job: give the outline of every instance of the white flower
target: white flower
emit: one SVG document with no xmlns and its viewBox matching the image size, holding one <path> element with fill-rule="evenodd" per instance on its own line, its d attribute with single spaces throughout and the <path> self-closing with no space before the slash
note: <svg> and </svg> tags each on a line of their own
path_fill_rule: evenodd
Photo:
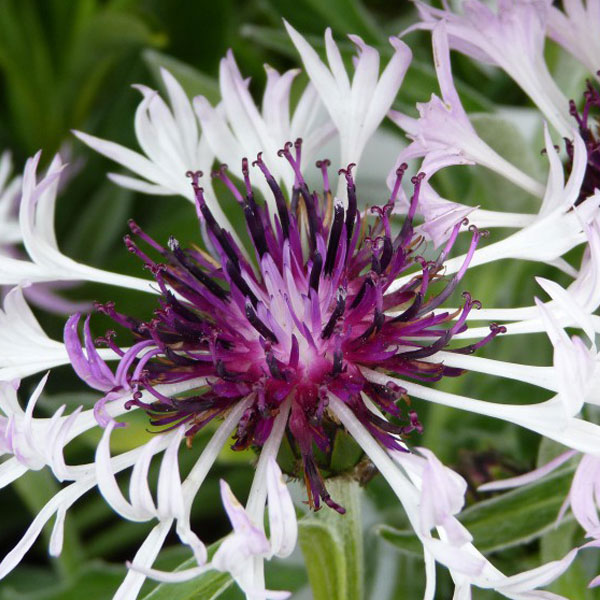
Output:
<svg viewBox="0 0 600 600">
<path fill-rule="evenodd" d="M 286 28 L 300 55 L 309 76 L 338 131 L 340 138 L 341 164 L 359 163 L 362 154 L 367 142 L 381 123 L 397 94 L 412 58 L 412 53 L 405 43 L 393 36 L 388 39 L 394 50 L 393 55 L 380 76 L 379 71 L 379 53 L 356 35 L 348 36 L 357 48 L 358 54 L 354 63 L 354 73 L 351 82 L 344 66 L 340 52 L 333 39 L 331 29 L 326 29 L 325 38 L 328 66 L 323 63 L 316 52 L 307 42 L 289 23 L 285 22 Z"/>
<path fill-rule="evenodd" d="M 20 177 L 15 177 L 10 180 L 12 169 L 12 160 L 9 151 L 4 151 L 0 157 L 0 251 L 4 252 L 3 246 L 10 245 L 21 241 L 21 233 L 18 221 L 15 217 L 16 212 L 15 210 L 17 198 L 21 185 L 21 181 Z"/>
<path fill-rule="evenodd" d="M 64 166 L 59 156 L 55 156 L 45 176 L 38 182 L 36 173 L 41 153 L 38 153 L 27 161 L 23 175 L 22 194 L 19 212 L 19 217 L 22 239 L 30 261 L 0 255 L 0 285 L 31 283 L 48 281 L 77 280 L 98 281 L 103 283 L 135 289 L 152 293 L 146 280 L 112 273 L 81 264 L 63 255 L 58 247 L 54 230 L 54 214 L 57 190 L 60 176 Z"/>
<path fill-rule="evenodd" d="M 222 99 L 218 107 L 212 107 L 207 99 L 201 96 L 194 99 L 194 106 L 208 145 L 218 160 L 226 164 L 239 179 L 243 177 L 241 166 L 243 157 L 253 160 L 259 152 L 263 154 L 266 163 L 273 166 L 272 173 L 276 181 L 284 183 L 287 190 L 291 191 L 294 180 L 293 173 L 288 169 L 280 168 L 277 160 L 277 153 L 286 141 L 302 138 L 301 168 L 307 166 L 328 138 L 334 134 L 334 128 L 330 120 L 326 118 L 325 111 L 312 83 L 307 84 L 290 118 L 290 96 L 292 83 L 300 71 L 296 69 L 280 74 L 273 68 L 266 66 L 267 82 L 263 97 L 261 110 L 257 107 L 248 89 L 248 81 L 243 78 L 230 50 L 221 61 L 219 81 Z M 261 181 L 257 186 L 269 203 L 272 197 L 267 181 Z M 270 209 L 276 214 L 274 203 Z"/>
<path fill-rule="evenodd" d="M 442 167 L 455 164 L 479 164 L 496 172 L 535 196 L 543 196 L 544 186 L 502 157 L 479 137 L 464 110 L 454 84 L 451 71 L 446 20 L 442 20 L 434 26 L 432 36 L 434 62 L 442 99 L 433 93 L 430 102 L 417 104 L 419 118 L 415 119 L 396 111 L 390 111 L 390 117 L 414 141 L 398 155 L 396 166 L 413 158 L 427 156 L 428 163 L 420 168 L 429 176 Z M 388 184 L 393 185 L 393 175 L 391 173 Z"/>
<path fill-rule="evenodd" d="M 30 468 L 49 467 L 68 484 L 42 509 L 23 539 L 0 565 L 1 577 L 18 563 L 52 515 L 58 515 L 50 553 L 61 552 L 63 518 L 72 504 L 95 486 L 123 519 L 154 522 L 115 598 L 135 599 L 147 575 L 163 581 L 181 581 L 213 569 L 230 572 L 249 598 L 283 598 L 286 593 L 266 591 L 263 560 L 291 553 L 297 534 L 294 509 L 275 462 L 285 432 L 298 447 L 310 505 L 344 511 L 328 493 L 313 450 L 331 443 L 322 423 L 345 428 L 371 458 L 398 497 L 424 548 L 428 577 L 427 598 L 434 598 L 435 561 L 448 567 L 457 585 L 457 597 L 467 598 L 471 586 L 494 589 L 508 597 L 525 600 L 566 569 L 576 554 L 519 575 L 506 577 L 473 547 L 470 535 L 455 518 L 464 503 L 465 483 L 425 449 L 417 456 L 407 455 L 402 435 L 421 426 L 412 411 L 403 427 L 387 420 L 374 404 L 397 418 L 405 418 L 396 402 L 407 395 L 508 421 L 598 457 L 600 428 L 578 416 L 581 403 L 564 401 L 567 383 L 560 370 L 468 356 L 504 329 L 491 322 L 482 339 L 464 348 L 447 349 L 449 340 L 474 336 L 466 327 L 469 320 L 491 321 L 494 308 L 475 317 L 476 302 L 467 294 L 460 311 L 438 309 L 456 288 L 468 268 L 507 258 L 553 263 L 575 279 L 571 286 L 584 317 L 567 306 L 553 282 L 541 282 L 554 299 L 533 316 L 528 307 L 500 312 L 513 331 L 543 331 L 551 314 L 561 326 L 574 321 L 591 332 L 597 323 L 586 313 L 598 302 L 598 243 L 592 244 L 578 273 L 564 259 L 564 254 L 598 234 L 598 195 L 576 205 L 587 160 L 584 143 L 575 135 L 572 172 L 567 182 L 549 134 L 545 132 L 550 171 L 539 213 L 520 220 L 515 234 L 478 249 L 481 234 L 475 227 L 466 256 L 446 261 L 460 230 L 464 207 L 451 206 L 439 213 L 430 237 L 445 242 L 435 261 L 414 254 L 422 242 L 412 226 L 425 176 L 416 176 L 407 216 L 398 235 L 393 234 L 388 215 L 399 194 L 404 166 L 399 170 L 389 204 L 375 207 L 367 239 L 360 234 L 371 213 L 359 213 L 352 168 L 343 169 L 346 202 L 331 202 L 325 163 L 321 163 L 325 192 L 322 202 L 304 183 L 302 144 L 282 149 L 291 176 L 258 155 L 254 171 L 265 176 L 260 188 L 270 192 L 269 213 L 253 196 L 247 161 L 239 167 L 246 189 L 241 194 L 222 169 L 218 174 L 241 204 L 257 259 L 255 266 L 245 259 L 207 186 L 203 191 L 197 172 L 190 183 L 211 256 L 172 240 L 165 248 L 136 227 L 135 232 L 166 264 L 158 264 L 128 239 L 128 246 L 153 272 L 161 301 L 153 319 L 144 323 L 116 312 L 112 304 L 102 308 L 115 322 L 129 329 L 135 341 L 131 348 L 96 349 L 86 322 L 83 347 L 77 332 L 79 314 L 67 320 L 64 345 L 48 339 L 16 290 L 5 306 L 6 342 L 0 343 L 0 366 L 6 376 L 29 375 L 70 360 L 80 378 L 102 394 L 94 409 L 32 421 L 33 405 L 22 415 L 12 395 L 3 405 L 2 448 L 9 456 L 8 481 Z M 329 69 L 296 31 L 288 28 L 314 86 L 338 130 L 344 161 L 357 160 L 394 99 L 411 56 L 407 48 L 394 37 L 394 55 L 380 77 L 378 53 L 354 36 L 359 52 L 351 84 L 330 31 L 326 35 Z M 222 106 L 215 109 L 198 99 L 197 108 L 211 156 L 239 158 L 249 152 L 276 153 L 276 135 L 297 133 L 314 145 L 327 130 L 310 117 L 319 104 L 310 86 L 291 120 L 286 110 L 294 71 L 280 76 L 271 71 L 262 114 L 254 105 L 231 54 L 221 64 Z M 151 193 L 182 192 L 182 167 L 198 170 L 200 141 L 197 125 L 190 126 L 190 103 L 176 83 L 163 73 L 173 108 L 147 89 L 137 115 L 138 138 L 147 158 L 103 141 L 87 140 L 147 181 L 117 178 L 118 183 Z M 40 183 L 36 181 L 37 156 L 26 164 L 19 224 L 30 261 L 0 262 L 8 282 L 86 279 L 149 292 L 148 282 L 86 267 L 60 254 L 53 232 L 53 211 L 61 162 L 57 157 Z M 235 448 L 261 447 L 245 509 L 222 482 L 222 499 L 234 531 L 208 563 L 200 536 L 190 528 L 191 506 L 218 454 L 235 430 Z M 467 368 L 532 384 L 548 391 L 551 399 L 535 405 L 509 405 L 451 394 L 409 380 L 432 381 Z M 165 431 L 133 450 L 112 457 L 108 446 L 117 418 L 128 409 L 145 411 Z M 592 356 L 554 327 L 550 329 L 557 362 L 569 369 L 578 360 L 577 390 L 587 393 Z M 191 548 L 198 566 L 168 575 L 152 567 L 173 524 L 181 542 Z M 106 427 L 92 464 L 65 465 L 62 449 L 97 422 Z M 181 480 L 177 457 L 184 433 L 190 439 L 204 424 L 222 420 L 186 478 Z M 146 479 L 152 457 L 164 450 L 155 496 Z M 433 171 L 456 161 L 441 147 L 424 159 Z M 115 475 L 131 467 L 129 494 L 122 493 Z M 428 287 L 444 270 L 451 278 L 436 296 Z M 263 532 L 266 503 L 269 507 L 270 540 Z M 471 127 L 458 103 L 460 126 Z M 443 27 L 434 34 L 444 49 Z M 292 187 L 288 206 L 285 185 Z M 439 67 L 449 79 L 448 65 Z"/>
<path fill-rule="evenodd" d="M 544 59 L 544 44 L 550 4 L 547 0 L 499 0 L 496 12 L 479 0 L 462 2 L 463 14 L 457 14 L 448 9 L 438 10 L 420 1 L 415 2 L 423 22 L 413 27 L 427 29 L 433 29 L 438 21 L 445 20 L 451 47 L 477 60 L 499 66 L 519 85 L 538 107 L 561 136 L 568 137 L 572 134 L 568 102 L 550 75 Z"/>
<path fill-rule="evenodd" d="M 598 78 L 598 72 L 600 68 L 600 2 L 596 0 L 566 0 L 562 2 L 563 12 L 556 6 L 550 6 L 548 18 L 548 35 L 574 56 L 593 74 Z"/>
</svg>

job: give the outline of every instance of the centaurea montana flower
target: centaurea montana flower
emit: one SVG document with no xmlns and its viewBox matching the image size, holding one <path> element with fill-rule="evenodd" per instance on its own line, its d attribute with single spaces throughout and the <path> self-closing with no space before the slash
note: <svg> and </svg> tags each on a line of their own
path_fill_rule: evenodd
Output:
<svg viewBox="0 0 600 600">
<path fill-rule="evenodd" d="M 70 262 L 49 239 L 53 213 L 46 210 L 58 169 L 36 182 L 37 159 L 27 163 L 22 206 L 26 248 L 33 262 L 7 263 L 10 282 L 21 282 L 20 268 L 42 280 L 86 278 L 157 294 L 161 306 L 149 322 L 122 316 L 111 303 L 100 308 L 132 333 L 133 347 L 121 348 L 109 333 L 104 340 L 110 348 L 96 348 L 88 325 L 84 325 L 84 347 L 77 338 L 77 314 L 66 324 L 64 345 L 47 338 L 27 308 L 17 287 L 5 309 L 5 320 L 22 352 L 0 345 L 2 365 L 12 377 L 29 375 L 70 361 L 82 378 L 104 394 L 95 409 L 56 419 L 21 419 L 23 432 L 34 428 L 48 437 L 7 434 L 5 478 L 17 478 L 23 471 L 21 446 L 35 450 L 35 469 L 48 464 L 67 485 L 44 507 L 17 548 L 0 563 L 0 576 L 17 565 L 49 519 L 58 515 L 51 552 L 60 553 L 62 524 L 68 508 L 87 491 L 98 485 L 108 503 L 127 520 L 158 521 L 137 553 L 116 598 L 136 596 L 146 574 L 167 580 L 173 577 L 150 570 L 173 523 L 181 541 L 192 549 L 199 568 L 175 577 L 192 577 L 209 566 L 230 570 L 250 598 L 266 597 L 262 559 L 288 553 L 294 542 L 295 519 L 273 462 L 288 430 L 299 461 L 294 474 L 306 474 L 308 500 L 342 510 L 328 494 L 321 460 L 335 432 L 346 430 L 380 470 L 401 502 L 425 550 L 429 599 L 435 594 L 435 561 L 447 565 L 464 597 L 472 585 L 495 589 L 509 598 L 530 598 L 535 588 L 552 580 L 566 569 L 576 554 L 511 578 L 499 572 L 472 546 L 470 536 L 454 517 L 464 503 L 464 482 L 425 450 L 418 455 L 409 454 L 402 436 L 421 425 L 401 404 L 406 395 L 508 420 L 585 451 L 597 452 L 598 427 L 556 409 L 554 398 L 539 405 L 513 406 L 467 398 L 410 382 L 409 377 L 429 381 L 469 369 L 520 380 L 556 392 L 560 384 L 546 369 L 482 359 L 467 354 L 505 327 L 465 329 L 476 302 L 466 295 L 463 307 L 453 310 L 436 308 L 455 290 L 467 267 L 504 258 L 545 261 L 557 260 L 576 245 L 586 242 L 597 218 L 598 204 L 593 196 L 574 208 L 587 162 L 584 143 L 574 136 L 573 166 L 568 183 L 548 135 L 550 174 L 541 212 L 506 239 L 477 250 L 480 232 L 472 228 L 468 254 L 448 261 L 448 254 L 462 228 L 462 217 L 447 220 L 438 258 L 425 260 L 421 235 L 412 225 L 425 182 L 419 174 L 403 225 L 397 231 L 389 215 L 401 193 L 399 168 L 390 201 L 370 212 L 359 206 L 351 167 L 340 171 L 346 194 L 334 200 L 328 181 L 327 161 L 320 162 L 324 185 L 323 198 L 308 191 L 299 145 L 285 146 L 280 161 L 292 175 L 273 176 L 286 171 L 257 155 L 253 181 L 269 192 L 263 206 L 254 195 L 247 160 L 238 167 L 245 189 L 241 193 L 223 168 L 214 173 L 230 189 L 242 207 L 255 256 L 247 259 L 227 223 L 217 218 L 215 197 L 202 190 L 196 164 L 191 164 L 191 192 L 179 192 L 194 199 L 209 250 L 183 249 L 173 239 L 163 247 L 133 223 L 132 230 L 144 247 L 128 238 L 127 245 L 154 274 L 158 289 L 142 279 L 119 276 Z M 244 516 L 223 497 L 237 540 L 243 542 L 244 560 L 235 561 L 236 543 L 229 543 L 211 563 L 206 563 L 202 544 L 190 526 L 190 507 L 219 451 L 235 430 L 237 447 L 262 446 Z M 128 410 L 146 410 L 162 433 L 140 447 L 112 458 L 108 446 L 118 418 Z M 172 111 L 162 102 L 154 120 L 139 116 L 140 136 L 154 132 L 177 144 L 185 143 L 178 118 L 190 114 L 171 79 Z M 95 425 L 97 417 L 106 427 L 94 463 L 61 470 L 62 450 L 72 439 Z M 222 416 L 221 423 L 183 483 L 178 476 L 177 449 L 186 433 L 189 438 L 205 424 Z M 397 60 L 382 89 L 367 70 L 377 109 L 368 121 L 373 132 L 390 107 L 406 65 Z M 480 321 L 507 320 L 507 334 L 539 331 L 542 326 L 528 308 L 478 311 Z M 167 194 L 168 186 L 156 189 L 148 160 L 121 147 L 104 145 L 98 148 L 146 178 L 146 192 Z M 571 286 L 595 308 L 599 300 L 596 288 L 590 292 L 590 271 L 598 265 L 596 254 L 587 257 Z M 150 458 L 165 449 L 155 504 L 146 479 Z M 115 474 L 132 467 L 129 501 L 116 485 Z M 477 338 L 464 354 L 446 346 L 451 339 Z M 330 70 L 342 84 L 341 65 L 330 41 Z M 315 77 L 314 85 L 320 97 L 331 92 L 331 79 Z M 13 399 L 2 406 L 8 421 L 17 413 L 13 388 L 6 388 Z M 266 497 L 271 521 L 271 539 L 262 538 Z M 241 99 L 248 89 L 234 84 L 222 90 Z M 286 508 L 273 520 L 275 488 Z M 362 59 L 373 65 L 372 49 L 358 43 Z M 348 98 L 342 93 L 326 110 L 335 113 Z M 305 64 L 320 60 L 299 43 Z M 47 346 L 32 365 L 28 349 Z M 354 125 L 330 114 L 339 129 Z M 359 102 L 361 120 L 371 105 Z M 120 365 L 113 371 L 104 361 L 117 359 Z M 28 332 L 28 341 L 17 338 L 21 326 Z M 177 169 L 177 190 L 185 175 Z M 119 183 L 135 187 L 139 183 L 120 179 Z M 165 159 L 158 154 L 152 158 L 157 166 Z M 353 149 L 363 151 L 362 138 Z M 559 313 L 564 326 L 570 317 Z M 143 111 L 151 111 L 145 96 Z M 143 148 L 150 155 L 158 148 Z"/>
<path fill-rule="evenodd" d="M 389 215 L 396 199 L 394 194 L 386 205 L 372 208 L 373 222 L 359 212 L 351 166 L 343 172 L 347 182 L 348 208 L 331 197 L 326 161 L 318 163 L 323 172 L 324 200 L 308 189 L 299 166 L 301 140 L 296 141 L 294 157 L 291 142 L 281 151 L 296 177 L 290 208 L 260 154 L 254 164 L 268 181 L 277 205 L 276 217 L 255 201 L 246 160 L 243 171 L 247 189 L 242 196 L 222 168 L 213 175 L 225 181 L 243 209 L 258 266 L 258 273 L 224 229 L 219 226 L 206 203 L 198 172 L 190 174 L 197 198 L 197 213 L 207 230 L 214 257 L 193 249 L 183 249 L 173 237 L 166 248 L 153 240 L 134 223 L 129 225 L 139 241 L 162 258 L 156 262 L 128 236 L 125 243 L 153 274 L 161 292 L 160 307 L 152 320 L 144 322 L 118 313 L 112 303 L 97 307 L 117 324 L 130 330 L 135 343 L 124 352 L 107 336 L 106 340 L 121 358 L 114 376 L 102 361 L 95 360 L 88 329 L 86 333 L 87 358 L 83 353 L 76 332 L 78 314 L 68 320 L 64 338 L 74 370 L 91 386 L 109 392 L 102 404 L 139 386 L 157 397 L 154 403 L 138 401 L 136 392 L 127 404 L 147 411 L 154 426 L 169 429 L 185 424 L 188 438 L 245 399 L 252 398 L 237 428 L 234 449 L 261 448 L 270 435 L 276 414 L 290 410 L 286 431 L 300 459 L 311 506 L 318 510 L 321 500 L 337 510 L 343 511 L 327 493 L 314 452 L 331 452 L 336 425 L 327 408 L 331 393 L 342 399 L 362 423 L 385 447 L 400 450 L 399 436 L 421 427 L 414 412 L 404 414 L 397 403 L 405 395 L 402 386 L 370 384 L 360 372 L 364 367 L 424 381 L 436 381 L 445 375 L 458 375 L 460 370 L 424 360 L 447 347 L 453 335 L 463 332 L 465 319 L 476 303 L 467 294 L 459 315 L 432 313 L 456 288 L 466 271 L 481 234 L 475 229 L 463 264 L 439 294 L 431 293 L 461 225 L 435 261 L 426 261 L 420 253 L 421 239 L 414 234 L 412 220 L 417 206 L 422 175 L 415 177 L 411 209 L 399 233 L 392 234 Z M 207 388 L 203 393 L 182 399 L 165 397 L 154 386 L 201 379 L 205 377 Z M 363 395 L 402 423 L 396 424 L 375 417 L 364 405 Z M 390 295 L 388 288 L 400 276 L 417 268 L 419 272 Z M 502 330 L 496 326 L 484 340 L 454 351 L 471 353 Z M 395 191 L 399 190 L 404 169 L 400 168 Z"/>
</svg>

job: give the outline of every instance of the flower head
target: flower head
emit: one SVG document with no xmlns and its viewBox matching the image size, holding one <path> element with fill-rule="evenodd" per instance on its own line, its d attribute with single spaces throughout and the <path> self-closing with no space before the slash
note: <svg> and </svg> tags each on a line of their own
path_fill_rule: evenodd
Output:
<svg viewBox="0 0 600 600">
<path fill-rule="evenodd" d="M 137 241 L 126 236 L 126 245 L 154 275 L 161 294 L 157 311 L 149 322 L 118 313 L 113 302 L 97 308 L 133 334 L 134 345 L 121 351 L 109 334 L 104 339 L 121 357 L 114 376 L 91 344 L 88 319 L 86 329 L 87 358 L 83 354 L 76 331 L 78 316 L 72 317 L 65 328 L 65 343 L 76 372 L 93 387 L 109 393 L 96 406 L 100 415 L 105 402 L 133 391 L 133 397 L 126 405 L 147 411 L 151 424 L 163 431 L 184 425 L 189 440 L 208 423 L 246 399 L 251 399 L 238 425 L 234 449 L 262 448 L 284 403 L 291 404 L 287 428 L 301 466 L 293 473 L 305 477 L 310 505 L 318 510 L 321 501 L 338 510 L 343 511 L 328 495 L 319 466 L 319 455 L 330 453 L 338 426 L 327 409 L 329 394 L 334 394 L 348 405 L 366 428 L 386 447 L 403 451 L 398 437 L 422 428 L 414 411 L 401 408 L 397 401 L 408 400 L 401 385 L 368 383 L 360 369 L 364 367 L 424 381 L 433 381 L 462 372 L 430 358 L 449 344 L 453 335 L 464 331 L 467 315 L 478 303 L 467 294 L 459 313 L 433 312 L 451 295 L 464 275 L 481 234 L 474 228 L 470 248 L 457 273 L 445 282 L 440 274 L 460 226 L 434 261 L 423 258 L 424 242 L 412 227 L 423 175 L 415 176 L 411 209 L 400 230 L 394 233 L 389 219 L 406 166 L 399 168 L 395 190 L 388 203 L 360 214 L 351 165 L 342 172 L 347 184 L 348 208 L 331 196 L 326 160 L 317 163 L 323 174 L 324 196 L 309 191 L 299 165 L 301 140 L 279 151 L 294 173 L 295 182 L 290 205 L 259 153 L 253 166 L 268 183 L 278 210 L 275 215 L 255 200 L 248 162 L 244 160 L 245 193 L 239 192 L 223 167 L 213 174 L 231 189 L 243 210 L 257 265 L 247 260 L 229 233 L 218 225 L 205 200 L 199 172 L 190 173 L 199 220 L 205 228 L 212 256 L 196 248 L 183 249 L 173 237 L 164 247 L 149 237 L 132 221 L 130 227 Z M 163 396 L 156 385 L 202 379 L 196 394 L 182 398 Z M 362 395 L 398 421 L 394 424 L 379 418 L 366 408 Z M 493 326 L 489 335 L 481 341 L 453 351 L 472 352 L 502 330 Z M 408 282 L 388 294 L 389 287 L 401 275 L 411 274 Z M 154 395 L 154 403 L 140 401 L 138 387 Z"/>
</svg>

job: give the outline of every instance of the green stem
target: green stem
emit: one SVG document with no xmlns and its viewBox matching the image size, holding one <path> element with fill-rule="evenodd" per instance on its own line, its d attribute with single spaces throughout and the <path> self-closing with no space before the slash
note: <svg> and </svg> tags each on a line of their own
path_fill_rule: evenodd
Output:
<svg viewBox="0 0 600 600">
<path fill-rule="evenodd" d="M 327 488 L 333 499 L 347 510 L 343 516 L 332 509 L 325 507 L 317 513 L 311 513 L 299 522 L 299 541 L 303 553 L 314 600 L 364 600 L 364 557 L 360 498 L 362 491 L 356 481 L 346 477 L 338 477 L 327 480 Z"/>
</svg>

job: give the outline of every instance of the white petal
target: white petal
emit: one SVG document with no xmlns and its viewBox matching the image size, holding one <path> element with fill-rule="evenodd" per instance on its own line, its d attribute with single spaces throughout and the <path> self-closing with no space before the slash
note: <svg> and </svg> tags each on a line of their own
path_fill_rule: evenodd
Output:
<svg viewBox="0 0 600 600">
<path fill-rule="evenodd" d="M 267 468 L 267 493 L 269 513 L 269 522 L 271 553 L 283 558 L 289 556 L 296 546 L 298 531 L 296 515 L 292 500 L 282 475 L 281 471 L 274 458 L 271 458 Z"/>
</svg>

